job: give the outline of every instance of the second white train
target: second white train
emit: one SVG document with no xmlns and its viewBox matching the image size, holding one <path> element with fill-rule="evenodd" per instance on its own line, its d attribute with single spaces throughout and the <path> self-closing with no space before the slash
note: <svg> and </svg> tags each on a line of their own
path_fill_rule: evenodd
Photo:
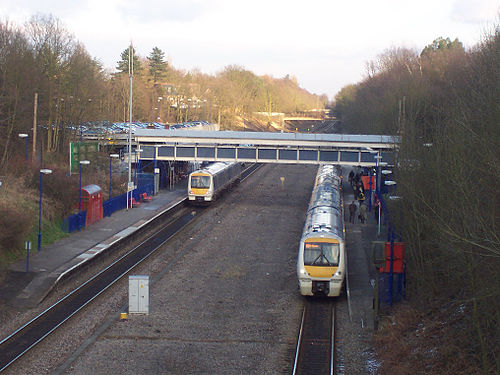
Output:
<svg viewBox="0 0 500 375">
<path fill-rule="evenodd" d="M 213 201 L 226 189 L 241 179 L 242 167 L 240 163 L 236 162 L 229 163 L 223 162 L 217 162 L 199 170 L 193 172 L 189 175 L 188 184 L 188 200 L 193 203 L 209 203 Z"/>
</svg>

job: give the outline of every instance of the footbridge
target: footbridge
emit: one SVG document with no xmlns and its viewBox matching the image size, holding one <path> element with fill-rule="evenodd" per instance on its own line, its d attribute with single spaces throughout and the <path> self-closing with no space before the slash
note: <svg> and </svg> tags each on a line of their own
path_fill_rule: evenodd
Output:
<svg viewBox="0 0 500 375">
<path fill-rule="evenodd" d="M 191 161 L 195 162 L 208 161 L 232 161 L 260 163 L 307 164 L 333 164 L 371 166 L 375 166 L 380 158 L 392 164 L 400 141 L 399 137 L 382 135 L 313 134 L 299 133 L 286 133 L 219 131 L 161 130 L 152 130 L 147 129 L 134 131 L 133 139 L 139 153 L 139 159 L 144 160 L 169 161 Z"/>
</svg>

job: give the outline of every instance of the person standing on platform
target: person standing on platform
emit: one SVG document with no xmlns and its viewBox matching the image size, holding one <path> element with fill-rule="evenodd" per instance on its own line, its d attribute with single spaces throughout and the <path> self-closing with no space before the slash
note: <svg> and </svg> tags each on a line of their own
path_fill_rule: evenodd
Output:
<svg viewBox="0 0 500 375">
<path fill-rule="evenodd" d="M 359 216 L 361 223 L 365 223 L 367 219 L 367 206 L 362 202 L 360 202 L 359 213 L 360 211 Z"/>
</svg>

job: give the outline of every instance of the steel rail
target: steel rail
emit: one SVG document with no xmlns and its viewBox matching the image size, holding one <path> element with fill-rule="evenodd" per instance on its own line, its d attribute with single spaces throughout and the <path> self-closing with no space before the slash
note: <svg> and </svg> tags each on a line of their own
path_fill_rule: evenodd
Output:
<svg viewBox="0 0 500 375">
<path fill-rule="evenodd" d="M 292 375 L 315 374 L 313 375 L 326 374 L 334 375 L 335 370 L 335 328 L 336 303 L 333 301 L 309 301 L 304 304 L 296 347 Z M 325 338 L 325 334 L 330 337 Z"/>
<path fill-rule="evenodd" d="M 302 340 L 302 336 L 304 323 L 306 312 L 306 305 L 304 305 L 302 312 L 301 321 L 299 331 L 296 348 L 294 362 L 293 370 L 292 375 L 296 375 L 296 373 L 298 361 L 300 350 L 300 344 Z"/>
<path fill-rule="evenodd" d="M 332 307 L 331 327 L 331 344 L 330 342 L 331 347 L 330 354 L 331 352 L 330 359 L 330 375 L 334 375 L 335 369 L 335 350 L 336 328 L 336 305 L 335 303 Z"/>
</svg>

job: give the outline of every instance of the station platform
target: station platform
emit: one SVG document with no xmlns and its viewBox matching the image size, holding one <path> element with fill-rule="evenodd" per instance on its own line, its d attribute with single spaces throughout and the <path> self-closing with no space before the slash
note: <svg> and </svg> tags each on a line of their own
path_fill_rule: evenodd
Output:
<svg viewBox="0 0 500 375">
<path fill-rule="evenodd" d="M 187 179 L 179 181 L 171 190 L 162 190 L 148 202 L 142 202 L 140 206 L 119 211 L 77 232 L 73 232 L 69 236 L 49 245 L 42 247 L 40 251 L 30 254 L 28 263 L 26 259 L 15 262 L 8 267 L 4 280 L 0 284 L 0 303 L 6 303 L 19 310 L 36 307 L 48 294 L 61 278 L 77 270 L 92 258 L 101 253 L 117 242 L 133 233 L 148 223 L 166 210 L 183 200 L 186 196 Z"/>
</svg>

